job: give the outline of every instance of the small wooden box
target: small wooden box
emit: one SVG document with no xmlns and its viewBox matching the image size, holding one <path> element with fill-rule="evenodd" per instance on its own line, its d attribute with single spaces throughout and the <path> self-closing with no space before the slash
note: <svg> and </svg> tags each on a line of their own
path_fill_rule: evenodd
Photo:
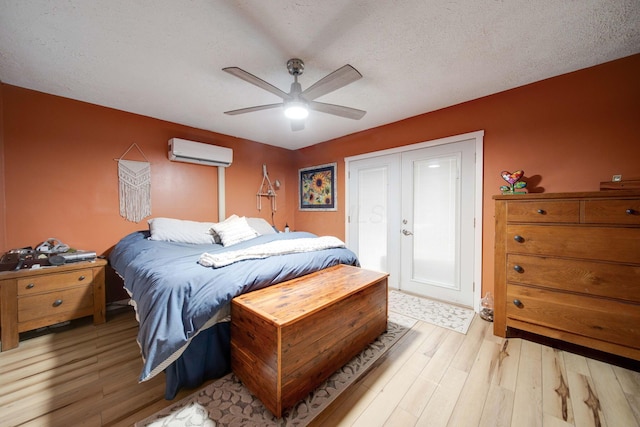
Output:
<svg viewBox="0 0 640 427">
<path fill-rule="evenodd" d="M 600 190 L 623 190 L 640 189 L 640 179 L 636 178 L 630 180 L 618 181 L 608 181 L 600 183 Z"/>
<path fill-rule="evenodd" d="M 294 405 L 385 331 L 387 326 L 387 274 L 344 265 L 338 265 L 264 289 L 242 295 L 233 299 L 231 307 L 231 363 L 233 371 L 251 392 L 258 397 L 275 416 L 281 417 L 283 410 Z"/>
</svg>

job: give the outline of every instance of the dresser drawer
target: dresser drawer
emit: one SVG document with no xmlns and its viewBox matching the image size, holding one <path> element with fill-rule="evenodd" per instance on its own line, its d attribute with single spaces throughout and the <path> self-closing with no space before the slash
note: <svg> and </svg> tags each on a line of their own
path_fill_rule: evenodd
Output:
<svg viewBox="0 0 640 427">
<path fill-rule="evenodd" d="M 640 228 L 615 228 L 578 226 L 514 225 L 506 226 L 506 252 L 511 253 L 563 257 L 640 264 Z"/>
<path fill-rule="evenodd" d="M 640 225 L 640 199 L 629 199 L 625 200 L 586 200 L 584 206 L 584 223 L 601 224 L 609 224 Z"/>
<path fill-rule="evenodd" d="M 537 200 L 535 201 L 519 201 L 509 202 L 507 206 L 507 222 L 513 222 L 553 223 L 578 223 L 580 219 L 580 201 L 551 201 Z"/>
<path fill-rule="evenodd" d="M 507 289 L 507 302 L 506 306 L 507 324 L 512 319 L 600 340 L 634 348 L 640 348 L 640 305 L 615 301 L 522 286 L 508 284 Z"/>
<path fill-rule="evenodd" d="M 91 268 L 55 274 L 51 274 L 35 275 L 31 277 L 17 279 L 18 287 L 18 296 L 34 294 L 67 288 L 71 286 L 87 284 L 93 282 L 93 273 Z"/>
<path fill-rule="evenodd" d="M 65 290 L 55 291 L 24 297 L 18 299 L 18 324 L 29 324 L 26 330 L 35 329 L 33 321 L 37 319 L 48 319 L 52 317 L 58 317 L 68 319 L 85 316 L 93 313 L 93 305 L 94 301 L 93 290 L 93 285 L 70 288 Z M 50 324 L 48 321 L 44 324 Z"/>
<path fill-rule="evenodd" d="M 534 256 L 509 254 L 507 258 L 507 282 L 525 284 L 572 292 L 623 300 L 640 303 L 640 266 L 622 264 L 606 263 Z"/>
</svg>

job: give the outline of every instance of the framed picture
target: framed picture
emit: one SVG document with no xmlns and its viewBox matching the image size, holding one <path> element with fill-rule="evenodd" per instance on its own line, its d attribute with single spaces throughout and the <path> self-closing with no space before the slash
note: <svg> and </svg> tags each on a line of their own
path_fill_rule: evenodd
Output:
<svg viewBox="0 0 640 427">
<path fill-rule="evenodd" d="M 323 165 L 299 169 L 299 210 L 332 211 L 337 211 L 337 196 L 336 163 L 331 163 Z"/>
</svg>

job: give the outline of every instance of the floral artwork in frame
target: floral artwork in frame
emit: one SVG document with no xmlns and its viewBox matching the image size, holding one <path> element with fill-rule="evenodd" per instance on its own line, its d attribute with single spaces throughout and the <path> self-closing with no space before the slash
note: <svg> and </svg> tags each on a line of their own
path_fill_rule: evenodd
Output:
<svg viewBox="0 0 640 427">
<path fill-rule="evenodd" d="M 299 170 L 299 210 L 336 211 L 337 207 L 336 163 L 331 163 L 323 165 L 305 168 Z"/>
</svg>

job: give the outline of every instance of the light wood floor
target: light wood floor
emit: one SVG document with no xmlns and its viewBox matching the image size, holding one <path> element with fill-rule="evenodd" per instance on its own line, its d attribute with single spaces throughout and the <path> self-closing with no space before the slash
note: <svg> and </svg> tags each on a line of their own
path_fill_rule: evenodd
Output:
<svg viewBox="0 0 640 427">
<path fill-rule="evenodd" d="M 503 340 L 491 335 L 492 324 L 475 317 L 467 336 L 419 321 L 370 372 L 340 397 L 313 422 L 313 426 L 565 426 L 602 426 L 615 427 L 640 425 L 640 373 L 520 339 Z M 164 379 L 162 375 L 141 385 L 136 382 L 142 364 L 135 338 L 138 324 L 129 310 L 110 315 L 106 324 L 93 327 L 89 320 L 68 329 L 21 341 L 19 348 L 0 353 L 0 426 L 128 426 L 172 403 L 163 399 Z M 190 394 L 193 389 L 180 392 L 178 399 Z"/>
</svg>

